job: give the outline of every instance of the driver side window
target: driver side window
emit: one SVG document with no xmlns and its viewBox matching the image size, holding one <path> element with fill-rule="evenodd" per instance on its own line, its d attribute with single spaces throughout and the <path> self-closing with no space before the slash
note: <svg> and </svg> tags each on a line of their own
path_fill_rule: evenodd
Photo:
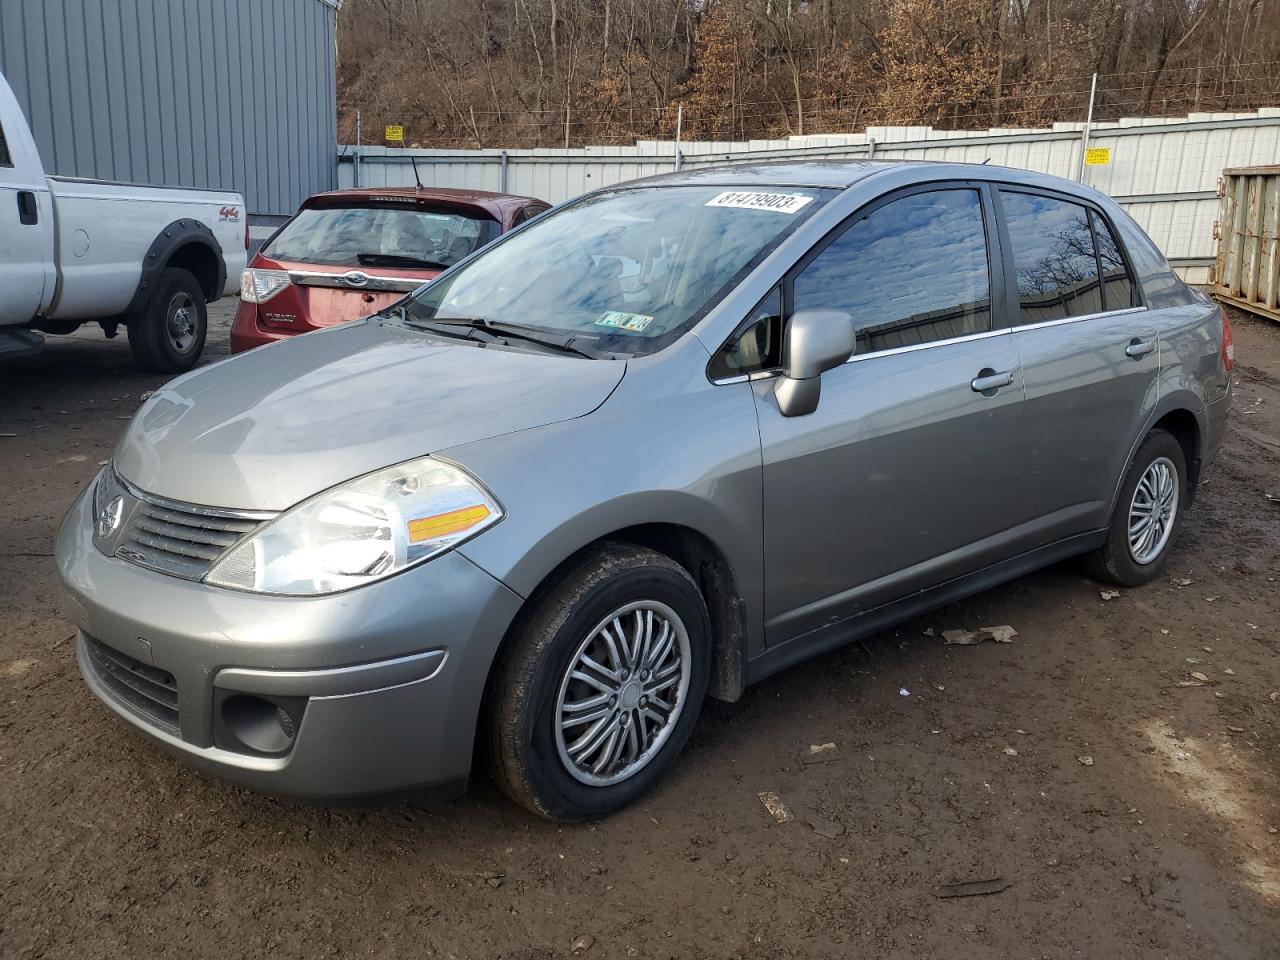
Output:
<svg viewBox="0 0 1280 960">
<path fill-rule="evenodd" d="M 946 188 L 904 195 L 860 216 L 799 272 L 793 283 L 793 310 L 832 309 L 851 314 L 857 331 L 857 353 L 863 354 L 982 333 L 991 329 L 991 286 L 983 208 L 978 190 L 966 188 Z"/>
</svg>

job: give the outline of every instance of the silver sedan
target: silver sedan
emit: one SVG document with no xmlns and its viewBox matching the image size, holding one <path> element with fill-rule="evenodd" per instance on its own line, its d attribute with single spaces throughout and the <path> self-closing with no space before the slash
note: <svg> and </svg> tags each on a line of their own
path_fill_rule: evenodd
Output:
<svg viewBox="0 0 1280 960">
<path fill-rule="evenodd" d="M 1181 282 L 1143 232 L 1108 198 L 1072 182 L 988 166 L 855 162 L 710 167 L 601 190 L 554 210 L 478 252 L 382 313 L 212 364 L 172 381 L 143 405 L 104 471 L 72 508 L 56 542 L 87 684 L 111 709 L 185 761 L 261 790 L 325 798 L 463 784 L 477 755 L 510 798 L 559 820 L 601 817 L 639 797 L 672 768 L 707 696 L 734 701 L 751 682 L 887 625 L 1063 558 L 1080 555 L 1094 578 L 1134 586 L 1160 574 L 1203 470 L 1220 445 L 1231 392 L 1231 332 L 1220 309 Z"/>
</svg>

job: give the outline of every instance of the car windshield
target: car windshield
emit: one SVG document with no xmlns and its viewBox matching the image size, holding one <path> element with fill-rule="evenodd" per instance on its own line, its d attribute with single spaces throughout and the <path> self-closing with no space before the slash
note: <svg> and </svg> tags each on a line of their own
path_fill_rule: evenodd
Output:
<svg viewBox="0 0 1280 960">
<path fill-rule="evenodd" d="M 729 188 L 721 186 L 675 186 L 626 189 L 596 193 L 552 212 L 426 288 L 405 305 L 406 322 L 461 318 L 534 327 L 600 350 L 633 355 L 652 353 L 673 342 L 693 325 L 784 238 L 833 195 L 834 191 L 810 188 Z"/>
<path fill-rule="evenodd" d="M 440 269 L 452 265 L 498 235 L 500 231 L 499 224 L 478 211 L 471 213 L 449 209 L 414 206 L 363 206 L 305 208 L 264 249 L 264 254 L 274 259 L 336 265 Z"/>
</svg>

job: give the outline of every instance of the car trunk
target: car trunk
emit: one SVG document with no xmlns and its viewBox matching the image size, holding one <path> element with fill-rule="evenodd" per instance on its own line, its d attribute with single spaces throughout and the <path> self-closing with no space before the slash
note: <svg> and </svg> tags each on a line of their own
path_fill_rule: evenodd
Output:
<svg viewBox="0 0 1280 960">
<path fill-rule="evenodd" d="M 253 260 L 252 269 L 287 272 L 290 283 L 257 305 L 258 327 L 272 333 L 299 332 L 331 326 L 373 314 L 395 302 L 499 234 L 502 226 L 486 210 L 471 204 L 433 199 L 401 199 L 397 197 L 320 197 L 308 202 Z"/>
<path fill-rule="evenodd" d="M 286 271 L 290 277 L 290 285 L 266 302 L 258 305 L 258 320 L 265 330 L 298 331 L 322 328 L 367 316 L 384 308 L 439 274 L 438 270 L 378 268 L 374 271 L 293 261 L 275 261 L 260 255 L 255 263 L 258 268 Z"/>
</svg>

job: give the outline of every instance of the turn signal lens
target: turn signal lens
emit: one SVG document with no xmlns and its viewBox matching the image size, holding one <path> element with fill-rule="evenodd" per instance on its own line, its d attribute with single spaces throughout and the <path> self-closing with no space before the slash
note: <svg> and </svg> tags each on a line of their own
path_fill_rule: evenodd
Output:
<svg viewBox="0 0 1280 960">
<path fill-rule="evenodd" d="M 478 504 L 428 517 L 408 521 L 409 539 L 411 543 L 419 543 L 463 532 L 485 521 L 491 514 L 489 506 Z"/>
</svg>

